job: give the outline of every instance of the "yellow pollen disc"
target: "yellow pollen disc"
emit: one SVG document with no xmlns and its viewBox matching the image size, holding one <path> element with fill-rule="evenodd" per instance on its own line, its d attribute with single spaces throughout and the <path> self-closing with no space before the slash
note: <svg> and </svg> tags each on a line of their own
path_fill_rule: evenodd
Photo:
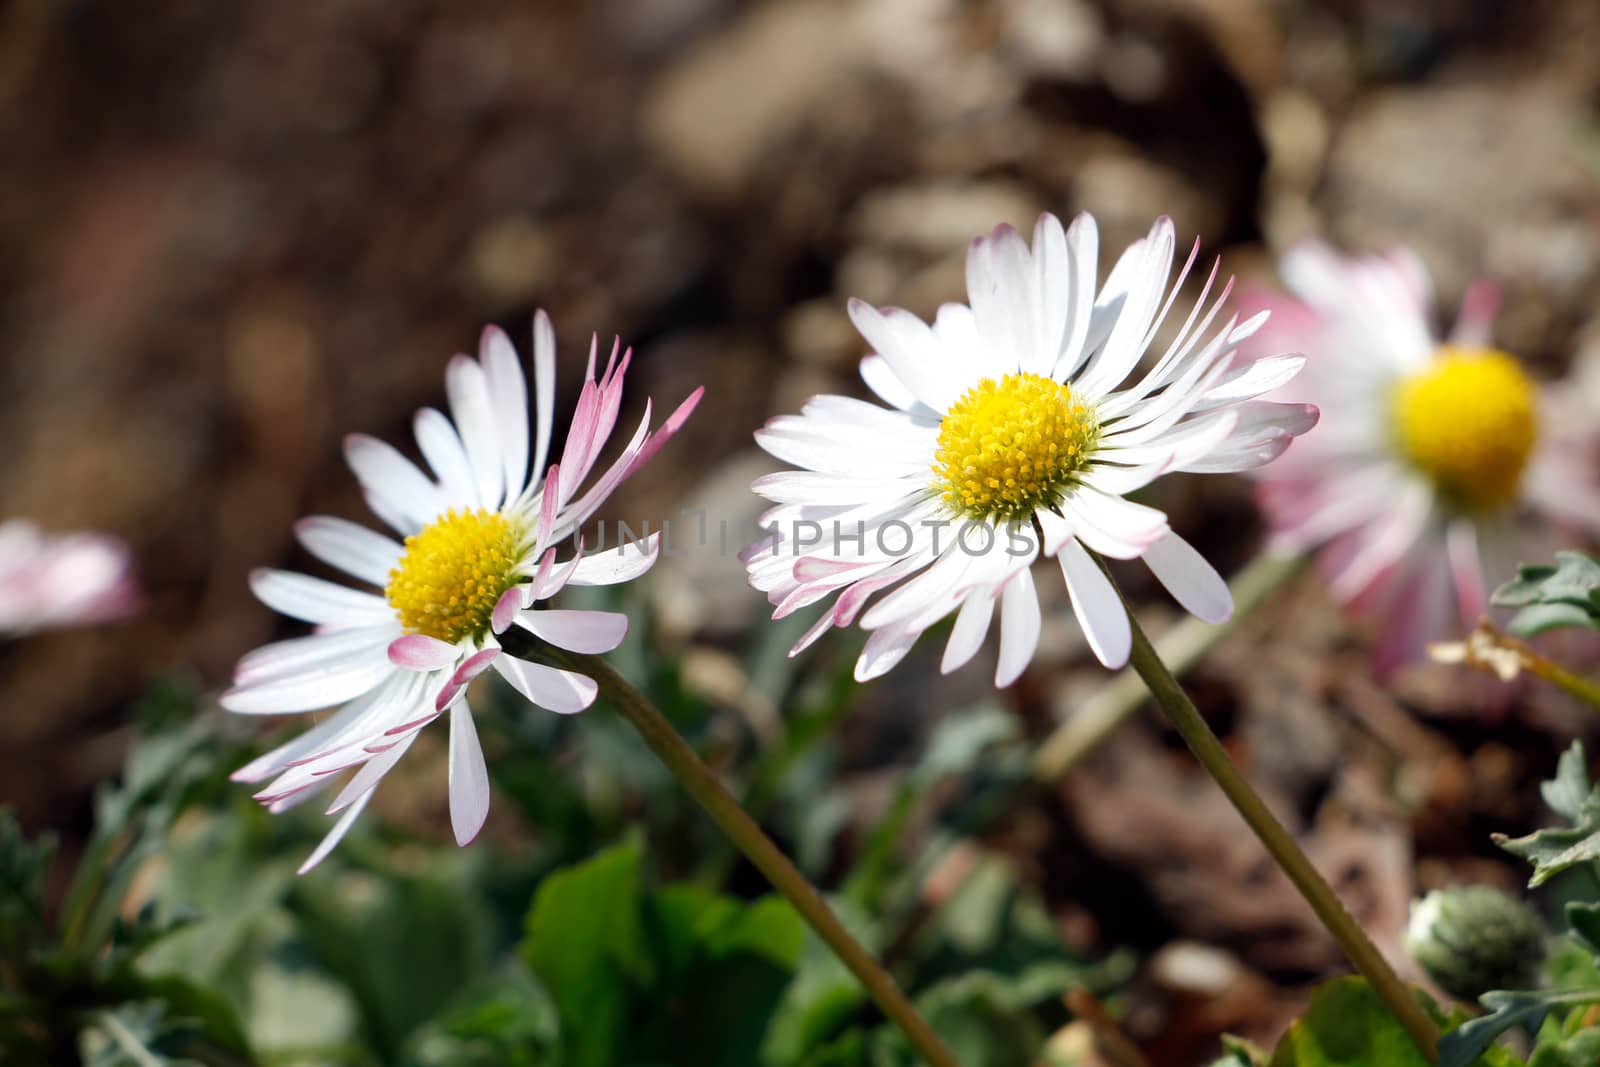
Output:
<svg viewBox="0 0 1600 1067">
<path fill-rule="evenodd" d="M 954 511 L 974 518 L 1023 519 L 1041 508 L 1055 506 L 1076 475 L 1085 468 L 1098 440 L 1099 425 L 1091 408 L 1075 400 L 1069 387 L 1035 373 L 1012 373 L 998 380 L 982 379 L 951 407 L 941 423 L 933 471 L 939 478 L 944 501 Z"/>
<path fill-rule="evenodd" d="M 453 509 L 405 540 L 405 552 L 390 573 L 385 594 L 407 632 L 427 635 L 453 644 L 468 636 L 481 636 L 489 630 L 495 603 L 517 581 L 513 571 L 520 559 L 524 530 L 500 513 L 479 509 L 460 511 Z"/>
<path fill-rule="evenodd" d="M 1536 393 L 1532 384 L 1513 358 L 1496 350 L 1445 346 L 1427 369 L 1401 382 L 1394 394 L 1394 421 L 1399 447 L 1415 466 L 1431 477 L 1448 500 L 1466 510 L 1487 510 L 1512 502 L 1537 435 Z"/>
</svg>

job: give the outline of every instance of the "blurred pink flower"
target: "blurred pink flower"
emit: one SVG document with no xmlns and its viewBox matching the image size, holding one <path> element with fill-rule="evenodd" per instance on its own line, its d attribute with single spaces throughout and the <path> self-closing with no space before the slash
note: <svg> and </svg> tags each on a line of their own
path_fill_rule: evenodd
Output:
<svg viewBox="0 0 1600 1067">
<path fill-rule="evenodd" d="M 127 616 L 138 608 L 140 597 L 127 545 L 119 539 L 102 533 L 78 532 L 48 537 L 32 522 L 23 518 L 0 522 L 0 635 L 17 635 L 50 628 L 86 625 Z"/>
<path fill-rule="evenodd" d="M 1516 563 L 1547 558 L 1555 546 L 1600 529 L 1600 490 L 1596 477 L 1597 418 L 1569 386 L 1535 386 L 1514 358 L 1489 346 L 1498 291 L 1482 280 L 1469 290 L 1450 336 L 1440 340 L 1431 324 L 1432 286 L 1418 259 L 1404 249 L 1350 260 L 1319 244 L 1307 243 L 1289 252 L 1280 268 L 1291 295 L 1269 292 L 1245 293 L 1245 310 L 1271 310 L 1271 321 L 1250 342 L 1256 352 L 1302 351 L 1309 357 L 1304 373 L 1274 399 L 1312 401 L 1323 412 L 1320 426 L 1278 462 L 1260 470 L 1258 495 L 1278 549 L 1299 552 L 1318 549 L 1317 562 L 1335 598 L 1378 627 L 1377 666 L 1383 672 L 1423 656 L 1426 642 L 1464 630 L 1486 611 L 1488 592 L 1515 573 Z"/>
</svg>

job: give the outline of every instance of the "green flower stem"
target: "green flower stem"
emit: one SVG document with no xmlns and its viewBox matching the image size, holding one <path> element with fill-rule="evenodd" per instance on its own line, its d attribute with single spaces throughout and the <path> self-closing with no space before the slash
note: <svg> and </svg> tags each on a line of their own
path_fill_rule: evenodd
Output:
<svg viewBox="0 0 1600 1067">
<path fill-rule="evenodd" d="M 1150 695 L 1145 683 L 1136 671 L 1129 667 L 1099 689 L 1059 725 L 1036 751 L 1032 769 L 1034 780 L 1046 784 L 1059 781 L 1135 715 Z M 1160 637 L 1156 644 L 1161 657 L 1175 676 L 1181 676 L 1241 623 L 1271 594 L 1304 570 L 1305 556 L 1261 554 L 1244 567 L 1229 584 L 1235 606 L 1233 617 L 1219 626 L 1188 616 Z"/>
<path fill-rule="evenodd" d="M 1380 996 L 1430 1062 L 1437 1062 L 1438 1030 L 1413 995 L 1356 922 L 1286 828 L 1277 819 L 1231 761 L 1224 748 L 1174 676 L 1168 670 L 1129 609 L 1132 644 L 1131 663 L 1179 734 L 1216 782 L 1347 955 L 1354 966 Z M 1103 559 L 1100 564 L 1110 578 Z"/>
<path fill-rule="evenodd" d="M 1517 668 L 1536 675 L 1596 709 L 1600 709 L 1600 686 L 1568 670 L 1543 655 L 1526 643 L 1502 631 L 1488 619 L 1484 617 L 1466 643 L 1466 661 L 1493 671 L 1498 658 L 1493 654 L 1498 651 L 1509 655 Z"/>
<path fill-rule="evenodd" d="M 598 682 L 601 694 L 619 710 L 692 797 L 792 905 L 858 979 L 885 1015 L 899 1027 L 922 1060 L 934 1067 L 959 1067 L 956 1059 L 879 962 L 855 940 L 814 887 L 751 818 L 654 705 L 599 657 L 566 653 L 545 646 L 538 650 L 537 657 L 553 665 L 581 672 Z"/>
</svg>

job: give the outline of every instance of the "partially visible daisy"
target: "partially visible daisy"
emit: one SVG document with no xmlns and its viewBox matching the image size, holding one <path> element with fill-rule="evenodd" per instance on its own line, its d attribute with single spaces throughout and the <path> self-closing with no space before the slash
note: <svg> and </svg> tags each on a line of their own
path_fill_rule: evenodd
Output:
<svg viewBox="0 0 1600 1067">
<path fill-rule="evenodd" d="M 391 446 L 363 434 L 347 437 L 344 452 L 372 510 L 405 539 L 401 542 L 345 519 L 313 516 L 296 523 L 295 534 L 307 551 L 370 588 L 354 588 L 298 573 L 264 569 L 251 574 L 252 589 L 262 602 L 284 614 L 316 625 L 312 634 L 267 645 L 242 657 L 222 704 L 234 713 L 277 714 L 339 708 L 307 731 L 235 772 L 235 781 L 272 781 L 255 796 L 276 814 L 342 782 L 327 810 L 342 815 L 300 871 L 318 864 L 344 836 L 381 781 L 427 725 L 449 715 L 449 801 L 454 836 L 463 846 L 477 836 L 489 808 L 488 774 L 466 697 L 467 683 L 491 666 L 532 703 L 559 713 L 579 712 L 595 700 L 597 685 L 585 675 L 511 657 L 495 637 L 513 624 L 554 646 L 583 654 L 610 651 L 627 633 L 627 616 L 601 611 L 550 609 L 543 604 L 567 585 L 606 585 L 631 580 L 654 564 L 657 538 L 606 552 L 557 560 L 557 548 L 682 425 L 701 396 L 698 389 L 652 435 L 649 409 L 620 456 L 579 495 L 616 423 L 631 352 L 613 353 L 598 381 L 594 346 L 563 452 L 547 471 L 554 405 L 555 341 L 549 319 L 540 311 L 534 321 L 533 373 L 536 420 L 531 466 L 527 390 L 519 358 L 505 334 L 492 326 L 484 332 L 478 360 L 459 354 L 448 365 L 445 382 L 451 416 L 430 408 L 416 413 L 416 444 L 434 474 L 430 477 Z"/>
<path fill-rule="evenodd" d="M 1279 547 L 1293 552 L 1321 548 L 1317 559 L 1336 599 L 1379 624 L 1378 667 L 1384 671 L 1422 656 L 1427 642 L 1471 626 L 1487 608 L 1487 591 L 1513 575 L 1519 558 L 1546 558 L 1549 549 L 1525 540 L 1548 541 L 1557 526 L 1600 533 L 1600 493 L 1595 466 L 1600 418 L 1560 386 L 1538 388 L 1513 356 L 1493 348 L 1489 339 L 1498 293 L 1485 282 L 1471 287 L 1451 335 L 1441 340 L 1432 328 L 1430 283 L 1418 259 L 1404 250 L 1348 260 L 1319 244 L 1292 249 L 1281 265 L 1291 296 L 1259 293 L 1246 301 L 1272 312 L 1272 323 L 1251 344 L 1293 346 L 1310 356 L 1306 371 L 1282 396 L 1314 401 L 1323 412 L 1319 432 L 1261 475 L 1259 496 Z"/>
<path fill-rule="evenodd" d="M 0 635 L 20 635 L 44 629 L 93 624 L 125 616 L 137 608 L 140 596 L 127 545 L 118 538 L 95 532 L 76 532 L 47 537 L 34 522 L 24 519 L 0 521 Z"/>
<path fill-rule="evenodd" d="M 1181 605 L 1204 620 L 1221 621 L 1232 613 L 1231 595 L 1213 568 L 1169 527 L 1165 513 L 1124 498 L 1166 472 L 1231 472 L 1266 464 L 1316 421 L 1311 406 L 1254 401 L 1293 377 L 1304 360 L 1296 354 L 1240 362 L 1235 349 L 1265 322 L 1264 314 L 1210 331 L 1232 283 L 1207 307 L 1216 269 L 1168 348 L 1142 373 L 1135 373 L 1198 254 L 1198 242 L 1169 292 L 1174 250 L 1174 225 L 1165 217 L 1121 256 L 1097 296 L 1098 240 L 1093 218 L 1082 214 L 1066 229 L 1048 213 L 1037 224 L 1031 246 L 1009 226 L 973 243 L 967 258 L 968 304 L 946 304 L 930 326 L 908 312 L 850 302 L 851 319 L 876 352 L 860 365 L 865 382 L 889 407 L 840 396 L 815 396 L 797 416 L 774 418 L 756 437 L 765 451 L 802 469 L 764 476 L 754 489 L 778 505 L 763 518 L 774 534 L 746 555 L 750 577 L 776 607 L 775 619 L 839 594 L 793 651 L 807 647 L 829 628 L 859 622 L 872 633 L 855 668 L 860 681 L 882 675 L 900 660 L 922 632 L 953 612 L 958 614 L 942 660 L 945 673 L 964 665 L 982 645 L 998 603 L 1002 623 L 996 685 L 1014 682 L 1035 653 L 1042 620 L 1030 566 L 1043 555 L 1058 560 L 1079 623 L 1100 662 L 1118 668 L 1130 655 L 1130 628 L 1120 598 L 1089 552 L 1121 559 L 1141 558 Z M 869 597 L 893 589 L 869 608 Z"/>
</svg>

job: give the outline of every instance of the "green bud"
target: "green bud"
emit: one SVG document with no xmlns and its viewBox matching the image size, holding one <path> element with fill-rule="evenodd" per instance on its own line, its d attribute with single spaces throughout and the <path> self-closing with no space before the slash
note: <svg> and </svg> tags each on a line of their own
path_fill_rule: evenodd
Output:
<svg viewBox="0 0 1600 1067">
<path fill-rule="evenodd" d="M 1536 985 L 1546 946 L 1547 930 L 1539 915 L 1519 899 L 1493 887 L 1479 885 L 1436 890 L 1413 902 L 1405 942 L 1414 959 L 1443 990 L 1463 1001 L 1476 1001 L 1483 993 L 1498 989 L 1527 989 Z"/>
</svg>

